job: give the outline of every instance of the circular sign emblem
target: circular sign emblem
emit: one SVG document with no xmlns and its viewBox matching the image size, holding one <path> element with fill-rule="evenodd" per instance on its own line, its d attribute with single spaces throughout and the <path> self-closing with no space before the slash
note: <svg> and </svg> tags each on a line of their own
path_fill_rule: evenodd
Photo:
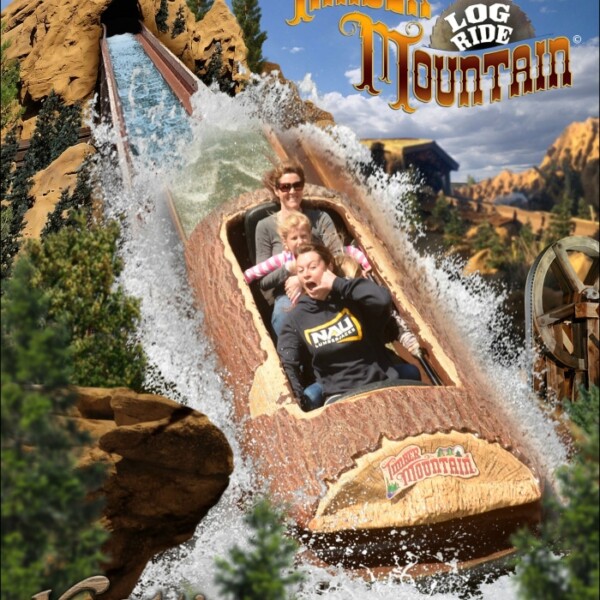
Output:
<svg viewBox="0 0 600 600">
<path fill-rule="evenodd" d="M 489 48 L 533 38 L 535 34 L 534 28 L 525 13 L 515 4 L 509 0 L 499 2 L 495 0 L 458 0 L 441 14 L 433 28 L 430 40 L 430 46 L 435 49 L 461 52 Z"/>
</svg>

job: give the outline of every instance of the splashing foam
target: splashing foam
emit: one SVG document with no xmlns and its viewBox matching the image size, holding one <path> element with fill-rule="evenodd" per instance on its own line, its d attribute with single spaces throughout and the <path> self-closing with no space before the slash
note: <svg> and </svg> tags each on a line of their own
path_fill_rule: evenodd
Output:
<svg viewBox="0 0 600 600">
<path fill-rule="evenodd" d="M 124 271 L 121 282 L 128 293 L 141 299 L 142 318 L 141 341 L 152 365 L 146 384 L 206 414 L 223 431 L 232 445 L 236 463 L 231 483 L 221 499 L 200 524 L 192 540 L 153 559 L 146 567 L 132 598 L 150 598 L 162 590 L 164 598 L 178 598 L 180 593 L 203 593 L 208 598 L 220 597 L 214 582 L 214 556 L 226 556 L 233 545 L 246 546 L 249 532 L 244 520 L 244 499 L 259 490 L 250 466 L 242 461 L 230 408 L 230 394 L 221 379 L 210 341 L 202 335 L 203 316 L 194 306 L 185 271 L 182 244 L 175 232 L 161 190 L 186 177 L 185 167 L 201 161 L 208 140 L 224 142 L 243 131 L 260 129 L 259 114 L 272 124 L 280 124 L 291 93 L 281 84 L 269 85 L 263 80 L 236 98 L 202 89 L 194 98 L 195 114 L 189 121 L 193 139 L 182 148 L 180 139 L 163 139 L 162 144 L 178 149 L 184 163 L 177 168 L 136 159 L 136 173 L 131 191 L 124 190 L 114 169 L 114 132 L 108 126 L 95 127 L 96 140 L 104 140 L 105 151 L 100 173 L 108 217 L 122 219 Z M 487 373 L 490 385 L 503 390 L 505 403 L 539 455 L 545 457 L 545 470 L 550 473 L 565 460 L 565 453 L 546 417 L 536 407 L 527 388 L 523 353 L 509 345 L 514 354 L 498 356 L 495 342 L 505 335 L 506 320 L 501 311 L 503 297 L 477 276 L 463 277 L 460 262 L 419 255 L 410 240 L 421 234 L 414 221 L 414 211 L 404 199 L 415 187 L 407 177 L 399 174 L 390 179 L 380 173 L 371 176 L 366 186 L 381 233 L 389 248 L 405 257 L 423 276 L 423 289 L 430 301 L 444 307 L 445 318 L 453 321 Z M 309 564 L 298 565 L 307 578 L 296 596 L 303 599 L 324 595 L 331 599 L 374 598 L 421 598 L 424 590 L 403 582 L 353 580 L 341 569 L 324 570 Z M 337 126 L 326 131 L 305 124 L 301 132 L 317 141 L 352 172 L 359 172 L 369 160 L 368 152 L 349 129 Z M 506 576 L 479 588 L 486 598 L 516 598 L 513 580 Z M 426 591 L 442 599 L 463 597 L 442 592 L 434 581 Z M 198 177 L 196 183 L 199 189 L 211 185 Z M 457 575 L 465 584 L 469 586 L 469 575 Z M 258 186 L 262 173 L 253 173 Z"/>
</svg>

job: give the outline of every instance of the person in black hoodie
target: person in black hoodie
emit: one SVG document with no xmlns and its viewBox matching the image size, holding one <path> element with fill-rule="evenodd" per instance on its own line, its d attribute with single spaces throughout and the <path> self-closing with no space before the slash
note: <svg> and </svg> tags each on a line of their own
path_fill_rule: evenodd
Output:
<svg viewBox="0 0 600 600">
<path fill-rule="evenodd" d="M 304 292 L 284 322 L 277 346 L 278 352 L 294 393 L 304 410 L 312 410 L 323 405 L 326 398 L 345 393 L 368 384 L 394 379 L 420 379 L 419 370 L 412 365 L 395 363 L 384 342 L 384 327 L 391 315 L 392 301 L 388 290 L 365 278 L 346 279 L 336 275 L 334 257 L 327 247 L 312 243 L 303 245 L 297 250 L 296 271 Z M 302 367 L 308 355 L 317 381 L 305 388 L 302 379 Z"/>
</svg>

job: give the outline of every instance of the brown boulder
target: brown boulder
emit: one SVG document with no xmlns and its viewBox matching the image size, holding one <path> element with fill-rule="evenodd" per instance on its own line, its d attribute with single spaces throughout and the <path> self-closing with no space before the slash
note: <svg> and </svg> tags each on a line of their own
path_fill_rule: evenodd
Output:
<svg viewBox="0 0 600 600">
<path fill-rule="evenodd" d="M 107 600 L 118 600 L 128 597 L 149 559 L 157 553 L 182 543 L 192 536 L 199 522 L 218 500 L 227 486 L 233 467 L 232 451 L 222 432 L 203 414 L 160 396 L 136 393 L 127 389 L 78 388 L 77 417 L 80 426 L 90 432 L 95 443 L 82 459 L 83 464 L 94 460 L 108 464 L 108 475 L 101 492 L 106 498 L 103 520 L 111 533 L 104 549 L 111 559 L 104 570 L 111 583 L 109 591 L 101 596 Z"/>
</svg>

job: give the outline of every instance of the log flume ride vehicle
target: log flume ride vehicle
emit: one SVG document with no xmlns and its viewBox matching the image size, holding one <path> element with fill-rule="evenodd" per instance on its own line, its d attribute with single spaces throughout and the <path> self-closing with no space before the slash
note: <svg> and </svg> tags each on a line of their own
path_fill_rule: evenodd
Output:
<svg viewBox="0 0 600 600">
<path fill-rule="evenodd" d="M 498 561 L 512 552 L 510 536 L 519 528 L 539 522 L 543 482 L 534 455 L 502 409 L 501 391 L 494 389 L 436 300 L 422 290 L 422 275 L 397 251 L 381 220 L 352 179 L 317 149 L 291 131 L 267 136 L 276 155 L 281 159 L 293 156 L 303 164 L 307 178 L 303 206 L 320 208 L 330 214 L 346 244 L 355 243 L 367 254 L 375 279 L 390 290 L 396 309 L 416 334 L 428 360 L 419 363 L 397 344 L 393 347 L 402 359 L 417 364 L 423 380 L 357 388 L 333 404 L 304 413 L 294 398 L 268 328 L 270 308 L 255 284 L 246 284 L 243 272 L 254 264 L 253 245 L 255 223 L 274 208 L 266 189 L 246 193 L 215 208 L 187 235 L 172 204 L 172 215 L 184 245 L 189 279 L 204 320 L 204 332 L 211 339 L 233 398 L 234 416 L 239 424 L 241 445 L 272 500 L 288 506 L 297 536 L 312 559 L 322 564 L 338 564 L 358 572 L 418 576 L 469 568 Z M 174 61 L 164 61 L 157 68 L 176 68 Z M 118 101 L 112 99 L 111 111 L 119 111 Z M 105 64 L 110 82 L 110 63 Z"/>
<path fill-rule="evenodd" d="M 376 280 L 390 290 L 397 310 L 416 334 L 428 360 L 419 363 L 397 344 L 393 347 L 400 357 L 421 369 L 422 382 L 404 381 L 356 389 L 334 403 L 305 413 L 294 398 L 269 331 L 270 309 L 256 283 L 246 284 L 243 271 L 254 264 L 254 229 L 258 220 L 276 209 L 266 188 L 241 195 L 215 209 L 198 224 L 184 244 L 189 279 L 204 317 L 204 331 L 211 339 L 233 393 L 235 418 L 240 425 L 242 444 L 272 500 L 288 506 L 295 525 L 295 534 L 316 562 L 341 565 L 351 570 L 419 576 L 473 567 L 500 560 L 512 552 L 510 537 L 519 527 L 532 526 L 539 521 L 543 482 L 522 440 L 517 440 L 508 418 L 498 410 L 498 391 L 491 388 L 439 307 L 420 294 L 420 276 L 387 244 L 375 217 L 356 189 L 348 194 L 310 183 L 305 189 L 303 207 L 318 208 L 329 213 L 345 243 L 355 243 L 367 254 Z M 278 139 L 273 142 L 280 158 L 291 155 L 302 158 L 308 181 L 335 183 L 338 190 L 351 186 L 326 166 L 326 159 L 304 142 Z"/>
</svg>

